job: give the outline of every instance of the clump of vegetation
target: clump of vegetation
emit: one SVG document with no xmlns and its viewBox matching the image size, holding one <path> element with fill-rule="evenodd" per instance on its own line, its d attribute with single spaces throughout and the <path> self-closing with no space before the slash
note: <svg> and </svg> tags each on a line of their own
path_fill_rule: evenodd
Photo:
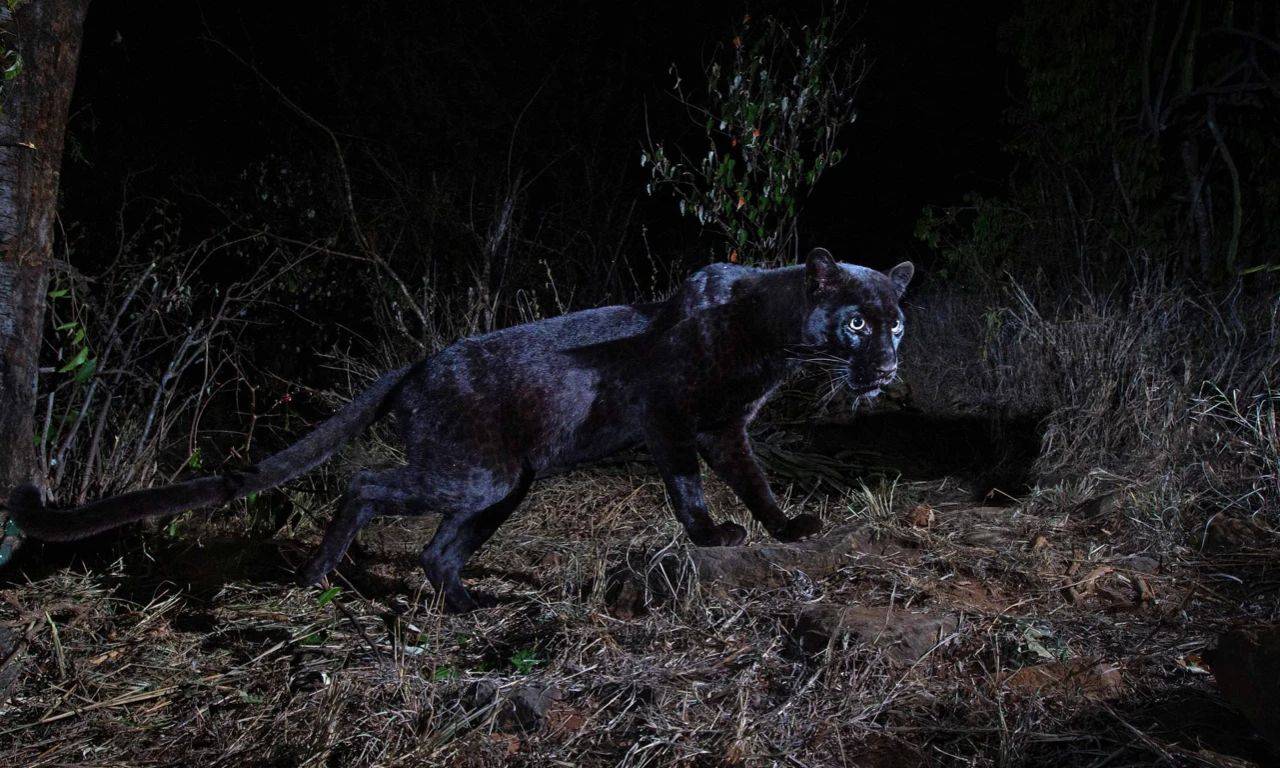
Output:
<svg viewBox="0 0 1280 768">
<path fill-rule="evenodd" d="M 796 261 L 797 228 L 803 203 L 824 173 L 845 157 L 838 140 L 857 116 L 854 98 L 863 74 L 859 49 L 844 38 L 843 16 L 835 15 L 796 30 L 773 17 L 755 21 L 746 16 L 727 47 L 721 45 L 697 89 L 689 89 L 677 71 L 674 94 L 701 130 L 702 146 L 677 149 L 662 141 L 652 142 L 641 154 L 641 162 L 650 172 L 649 192 L 664 190 L 675 196 L 681 213 L 721 239 L 714 258 L 770 266 Z"/>
<path fill-rule="evenodd" d="M 1197 468 L 1202 474 L 1201 485 L 1210 503 L 1223 510 L 1263 515 L 1273 527 L 1280 527 L 1280 389 L 1264 389 L 1251 397 L 1246 397 L 1238 390 L 1229 391 L 1213 390 L 1194 398 L 1194 407 L 1197 425 L 1203 434 Z"/>
<path fill-rule="evenodd" d="M 933 409 L 1042 416 L 1046 428 L 1037 467 L 1045 484 L 1100 470 L 1127 478 L 1147 499 L 1165 499 L 1145 512 L 1162 531 L 1190 533 L 1212 514 L 1276 513 L 1257 490 L 1271 483 L 1267 426 L 1275 416 L 1280 291 L 1274 274 L 1277 227 L 1260 212 L 1276 206 L 1279 57 L 1269 3 L 1120 4 L 1084 4 L 1069 11 L 1027 6 L 1005 32 L 1026 87 L 1010 117 L 1014 130 L 1006 151 L 1019 163 L 1003 194 L 973 195 L 966 205 L 924 211 L 916 235 L 940 256 L 934 283 L 916 297 L 913 331 L 908 337 L 911 381 L 918 404 Z M 1213 470 L 1229 444 L 1248 457 L 1235 472 Z M 1144 29 L 1142 47 L 1131 44 L 1133 29 Z"/>
<path fill-rule="evenodd" d="M 41 378 L 39 431 L 34 439 L 51 498 L 58 504 L 80 504 L 89 499 L 169 480 L 183 472 L 216 471 L 221 464 L 244 462 L 257 436 L 257 417 L 270 410 L 271 403 L 258 403 L 242 339 L 268 314 L 267 305 L 279 279 L 306 257 L 247 240 L 228 227 L 195 242 L 183 242 L 180 219 L 163 203 L 148 201 L 121 210 L 118 252 L 106 271 L 91 276 L 69 269 L 58 274 L 48 295 L 49 311 L 45 354 L 50 363 Z M 238 401 L 245 402 L 250 422 L 246 433 L 214 438 L 211 413 Z M 230 261 L 251 265 L 240 279 L 219 281 L 213 276 Z M 217 460 L 205 461 L 215 444 Z"/>
</svg>

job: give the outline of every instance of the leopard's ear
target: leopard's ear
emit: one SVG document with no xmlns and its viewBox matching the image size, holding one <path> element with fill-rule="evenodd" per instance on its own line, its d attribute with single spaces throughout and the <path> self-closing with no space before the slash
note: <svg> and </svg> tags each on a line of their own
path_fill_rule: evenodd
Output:
<svg viewBox="0 0 1280 768">
<path fill-rule="evenodd" d="M 841 269 L 828 249 L 818 247 L 812 250 L 806 258 L 806 285 L 810 292 L 823 292 L 831 289 L 836 286 L 841 275 Z"/>
<path fill-rule="evenodd" d="M 896 294 L 899 299 L 903 296 L 914 274 L 914 266 L 910 261 L 900 263 L 887 272 L 888 277 L 889 276 L 893 284 Z"/>
</svg>

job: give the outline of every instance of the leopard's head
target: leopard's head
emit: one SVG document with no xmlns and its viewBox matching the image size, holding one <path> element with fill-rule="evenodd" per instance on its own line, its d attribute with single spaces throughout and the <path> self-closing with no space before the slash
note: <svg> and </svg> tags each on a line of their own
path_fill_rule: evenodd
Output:
<svg viewBox="0 0 1280 768">
<path fill-rule="evenodd" d="M 861 266 L 837 262 L 826 249 L 817 248 L 808 255 L 805 268 L 805 290 L 809 306 L 802 334 L 808 358 L 837 368 L 841 378 L 856 396 L 874 397 L 896 377 L 898 368 L 898 347 L 905 332 L 905 319 L 899 303 L 914 273 L 911 262 L 902 262 L 885 273 Z"/>
</svg>

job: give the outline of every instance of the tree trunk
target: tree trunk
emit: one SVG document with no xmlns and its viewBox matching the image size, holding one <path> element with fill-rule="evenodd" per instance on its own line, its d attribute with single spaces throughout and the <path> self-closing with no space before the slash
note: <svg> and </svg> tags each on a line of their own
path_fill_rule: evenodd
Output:
<svg viewBox="0 0 1280 768">
<path fill-rule="evenodd" d="M 3 110 L 0 114 L 0 492 L 6 497 L 13 484 L 42 480 L 33 445 L 36 382 L 57 199 L 58 182 L 67 114 L 77 67 L 84 15 L 89 0 L 19 0 L 14 11 L 11 2 L 0 4 L 0 28 L 5 32 L 0 45 L 15 49 L 21 57 L 22 71 L 4 86 Z"/>
<path fill-rule="evenodd" d="M 1200 168 L 1199 151 L 1194 138 L 1187 138 L 1182 141 L 1181 151 L 1188 187 L 1191 225 L 1196 238 L 1197 251 L 1201 276 L 1206 282 L 1210 279 L 1213 271 L 1213 254 L 1211 236 L 1211 225 L 1210 210 L 1205 198 L 1207 169 Z"/>
</svg>

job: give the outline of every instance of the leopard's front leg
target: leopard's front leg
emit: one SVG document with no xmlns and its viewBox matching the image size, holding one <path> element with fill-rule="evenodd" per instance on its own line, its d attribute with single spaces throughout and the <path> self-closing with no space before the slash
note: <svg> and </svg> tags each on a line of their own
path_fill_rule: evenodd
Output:
<svg viewBox="0 0 1280 768">
<path fill-rule="evenodd" d="M 687 420 L 668 410 L 650 414 L 646 428 L 646 443 L 662 477 L 675 514 L 694 543 L 703 546 L 736 546 L 745 541 L 747 533 L 743 527 L 730 521 L 716 524 L 709 515 L 704 499 L 698 459 L 696 438 Z"/>
<path fill-rule="evenodd" d="M 752 514 L 775 539 L 786 542 L 795 541 L 817 533 L 821 528 L 821 521 L 815 516 L 804 514 L 788 519 L 776 501 L 764 472 L 752 450 L 745 422 L 738 422 L 716 430 L 701 432 L 697 437 L 698 447 L 703 457 L 716 473 L 731 488 Z"/>
</svg>

